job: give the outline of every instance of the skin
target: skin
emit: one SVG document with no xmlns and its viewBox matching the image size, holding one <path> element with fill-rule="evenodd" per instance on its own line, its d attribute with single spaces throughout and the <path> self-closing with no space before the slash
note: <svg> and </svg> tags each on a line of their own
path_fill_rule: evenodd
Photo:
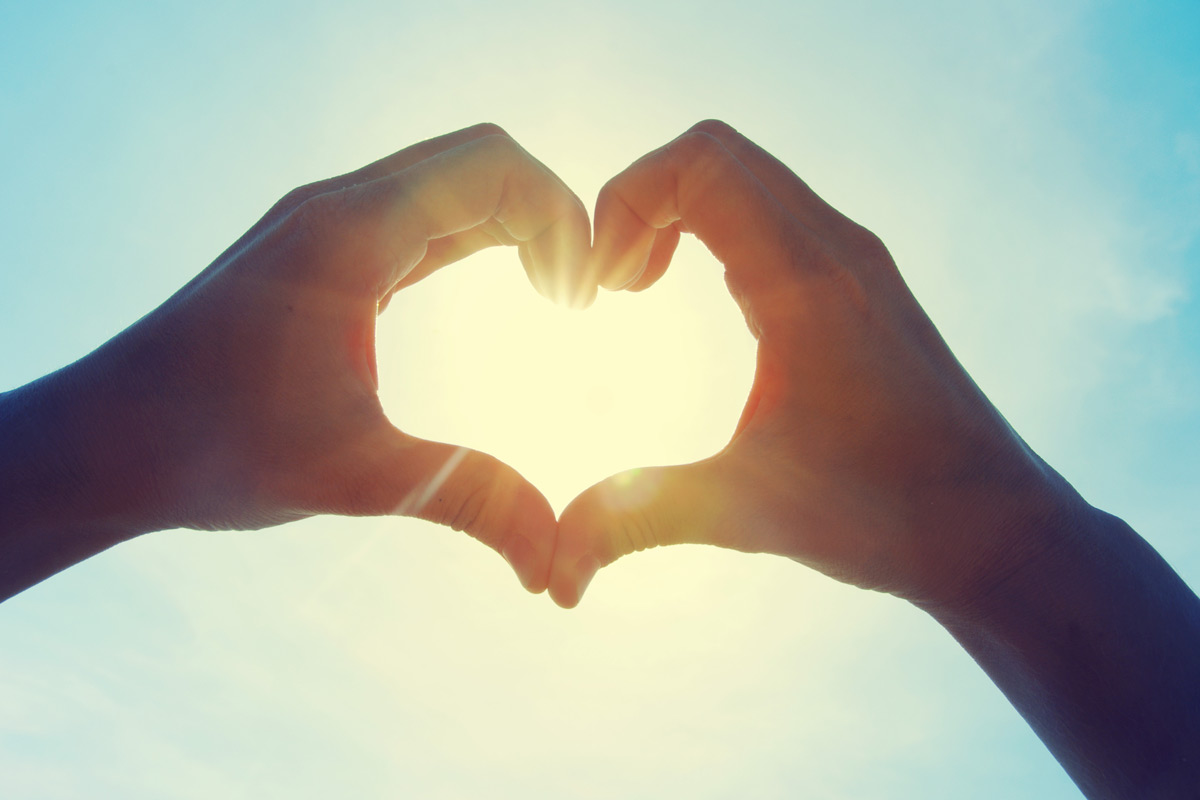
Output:
<svg viewBox="0 0 1200 800">
<path fill-rule="evenodd" d="M 505 556 L 530 591 L 544 591 L 556 534 L 556 517 L 542 494 L 511 468 L 482 453 L 410 437 L 389 423 L 378 401 L 374 338 L 376 316 L 394 293 L 473 251 L 499 244 L 516 245 L 531 280 L 544 294 L 585 305 L 596 289 L 570 283 L 587 257 L 591 229 L 585 208 L 561 181 L 496 126 L 481 125 L 415 145 L 356 171 L 292 191 L 216 261 L 155 311 L 85 358 L 37 382 L 0 395 L 0 575 L 0 599 L 11 595 L 74 563 L 142 533 L 171 528 L 258 529 L 317 514 L 416 516 L 462 529 Z"/>
<path fill-rule="evenodd" d="M 167 528 L 254 529 L 320 514 L 408 514 L 461 528 L 505 556 L 525 587 L 572 608 L 599 568 L 646 546 L 691 542 L 786 556 L 840 580 L 903 597 L 941 622 L 995 681 L 1090 798 L 1196 797 L 1200 765 L 1200 601 L 1154 550 L 1123 522 L 1089 505 L 1021 440 L 963 370 L 907 288 L 887 250 L 876 237 L 826 204 L 782 164 L 724 123 L 709 121 L 639 160 L 607 184 L 597 200 L 592 248 L 586 211 L 566 186 L 495 126 L 479 126 L 415 145 L 363 169 L 291 192 L 214 263 L 158 309 L 82 360 L 0 398 L 0 599 L 128 538 Z M 727 285 L 758 342 L 756 379 L 735 435 L 723 451 L 697 464 L 625 472 L 584 491 L 557 520 L 543 495 L 512 469 L 484 454 L 408 436 L 388 422 L 377 399 L 374 321 L 394 293 L 482 247 L 515 244 L 534 287 L 554 300 L 586 307 L 597 288 L 644 290 L 665 273 L 681 232 L 699 237 L 726 269 Z"/>
<path fill-rule="evenodd" d="M 833 209 L 781 163 L 724 123 L 707 121 L 634 163 L 604 186 L 596 202 L 593 265 L 604 287 L 643 291 L 665 273 L 681 231 L 695 234 L 724 266 L 727 285 L 758 342 L 756 378 L 735 434 L 724 450 L 697 464 L 623 472 L 583 492 L 562 514 L 549 589 L 556 602 L 572 608 L 600 567 L 646 547 L 687 542 L 787 556 L 839 580 L 903 597 L 936 618 L 984 668 L 1090 798 L 1195 797 L 1200 785 L 1200 601 L 1161 558 L 1123 522 L 1090 506 L 1022 441 L 964 371 L 906 287 L 890 255 L 877 237 Z"/>
</svg>

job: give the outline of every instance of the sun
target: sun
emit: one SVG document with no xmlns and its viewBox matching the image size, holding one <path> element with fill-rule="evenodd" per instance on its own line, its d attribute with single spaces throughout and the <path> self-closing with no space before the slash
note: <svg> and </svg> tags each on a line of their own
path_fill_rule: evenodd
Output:
<svg viewBox="0 0 1200 800">
<path fill-rule="evenodd" d="M 581 490 L 612 473 L 635 467 L 694 461 L 719 451 L 731 436 L 754 375 L 754 343 L 721 278 L 721 269 L 701 247 L 684 243 L 665 279 L 643 293 L 605 293 L 585 312 L 561 308 L 537 295 L 525 278 L 514 250 L 494 249 L 453 265 L 398 295 L 380 320 L 377 337 L 381 399 L 391 421 L 408 433 L 483 450 L 507 462 L 540 488 L 558 512 Z"/>
</svg>

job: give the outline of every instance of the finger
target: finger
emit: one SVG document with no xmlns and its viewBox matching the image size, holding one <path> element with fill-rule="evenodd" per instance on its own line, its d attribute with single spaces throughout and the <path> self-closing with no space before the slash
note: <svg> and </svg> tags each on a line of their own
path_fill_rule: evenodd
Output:
<svg viewBox="0 0 1200 800">
<path fill-rule="evenodd" d="M 467 533 L 503 555 L 529 592 L 545 591 L 556 537 L 556 517 L 546 498 L 514 469 L 490 456 L 470 449 L 414 438 L 385 423 L 374 435 L 357 443 L 351 456 L 338 459 L 342 465 L 324 493 L 329 499 L 322 511 L 358 515 L 390 514 L 422 518 Z"/>
<path fill-rule="evenodd" d="M 608 287 L 633 280 L 638 288 L 645 288 L 651 281 L 640 264 L 649 262 L 657 231 L 676 224 L 696 234 L 725 267 L 730 280 L 750 290 L 757 288 L 768 290 L 795 270 L 791 262 L 816 245 L 812 232 L 792 216 L 750 171 L 715 138 L 703 132 L 690 132 L 639 160 L 606 184 L 597 200 L 595 258 L 605 268 L 601 283 Z"/>
<path fill-rule="evenodd" d="M 550 595 L 558 605 L 569 609 L 577 604 L 596 571 L 625 555 L 652 547 L 686 542 L 718 544 L 730 543 L 730 525 L 736 518 L 734 498 L 728 488 L 719 459 L 682 466 L 634 470 L 613 476 L 583 492 L 564 511 L 559 521 L 558 539 L 549 580 Z"/>
<path fill-rule="evenodd" d="M 705 120 L 693 126 L 689 131 L 707 134 L 716 139 L 764 185 L 771 194 L 792 214 L 809 227 L 820 231 L 833 232 L 852 222 L 825 201 L 789 168 L 771 154 L 726 123 L 716 120 Z"/>
<path fill-rule="evenodd" d="M 342 175 L 317 181 L 295 188 L 282 198 L 253 226 L 226 251 L 226 255 L 237 251 L 256 236 L 293 212 L 303 204 L 320 196 L 338 192 L 397 172 L 462 144 L 488 136 L 507 136 L 506 132 L 496 124 L 482 123 L 418 143 L 365 166 Z"/>
<path fill-rule="evenodd" d="M 404 278 L 396 283 L 379 299 L 377 310 L 379 314 L 383 313 L 397 292 L 421 280 L 442 267 L 467 257 L 481 250 L 503 243 L 481 226 L 480 227 L 429 242 L 424 257 Z"/>
<path fill-rule="evenodd" d="M 417 282 L 443 267 L 461 260 L 482 250 L 500 245 L 514 245 L 518 242 L 498 224 L 490 220 L 480 226 L 429 242 L 424 256 L 420 262 L 397 284 L 397 288 L 404 288 Z"/>
<path fill-rule="evenodd" d="M 481 250 L 499 245 L 513 245 L 517 243 L 497 222 L 489 221 L 478 227 L 429 242 L 424 257 L 406 276 L 392 287 L 378 302 L 378 312 L 382 313 L 390 303 L 391 299 L 396 292 L 418 282 L 435 271 L 465 258 Z"/>
<path fill-rule="evenodd" d="M 295 211 L 300 205 L 321 195 L 340 191 L 358 184 L 368 182 L 404 169 L 447 150 L 473 140 L 491 135 L 507 135 L 499 126 L 489 123 L 484 123 L 420 142 L 362 167 L 341 175 L 320 180 L 295 188 L 274 205 L 263 218 L 248 234 L 254 234 L 260 229 Z"/>
<path fill-rule="evenodd" d="M 406 169 L 427 159 L 466 143 L 488 136 L 508 136 L 504 129 L 492 123 L 482 123 L 419 142 L 357 169 L 315 184 L 323 192 L 334 191 L 361 183 L 369 182 Z"/>
<path fill-rule="evenodd" d="M 659 229 L 645 222 L 625 200 L 621 192 L 609 189 L 611 182 L 598 195 L 594 216 L 596 238 L 592 253 L 593 269 L 600 274 L 600 283 L 604 288 L 615 291 L 627 288 L 640 279 L 645 272 Z M 660 229 L 664 230 L 673 227 L 668 224 Z"/>
<path fill-rule="evenodd" d="M 365 264 L 387 289 L 403 278 L 426 257 L 429 242 L 495 223 L 518 244 L 531 281 L 544 295 L 565 303 L 594 290 L 577 284 L 584 271 L 591 227 L 581 202 L 559 179 L 506 136 L 485 136 L 455 147 L 391 175 L 344 191 L 344 201 L 373 239 Z"/>
<path fill-rule="evenodd" d="M 659 229 L 645 225 L 632 209 L 615 193 L 602 193 L 596 209 L 596 229 L 612 231 L 614 237 L 603 241 L 603 249 L 592 248 L 590 269 L 605 288 L 612 291 L 625 290 L 639 291 L 655 283 L 666 271 L 679 241 L 680 233 L 678 224 L 671 224 Z"/>
<path fill-rule="evenodd" d="M 556 521 L 554 512 L 546 498 L 515 470 L 490 456 L 460 447 L 418 440 L 401 454 L 406 464 L 413 464 L 422 478 L 406 492 L 394 513 L 418 517 L 464 531 L 495 550 L 509 563 L 526 589 L 535 593 L 546 590 L 556 537 Z"/>
<path fill-rule="evenodd" d="M 657 282 L 665 273 L 669 266 L 680 239 L 680 232 L 676 224 L 657 231 L 644 269 L 639 276 L 624 287 L 630 291 L 641 291 Z"/>
</svg>

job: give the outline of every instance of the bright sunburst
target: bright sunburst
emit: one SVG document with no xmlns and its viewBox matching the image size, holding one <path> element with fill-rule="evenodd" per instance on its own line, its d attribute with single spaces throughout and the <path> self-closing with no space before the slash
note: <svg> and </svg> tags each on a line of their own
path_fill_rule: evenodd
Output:
<svg viewBox="0 0 1200 800">
<path fill-rule="evenodd" d="M 382 398 L 392 421 L 407 432 L 479 448 L 507 461 L 539 486 L 559 511 L 577 492 L 611 473 L 638 466 L 692 461 L 713 454 L 729 440 L 753 376 L 754 343 L 721 280 L 719 267 L 699 246 L 684 246 L 666 278 L 641 294 L 602 292 L 594 307 L 582 312 L 559 308 L 537 295 L 527 283 L 514 251 L 500 248 L 453 265 L 399 296 L 380 321 L 378 349 Z"/>
</svg>

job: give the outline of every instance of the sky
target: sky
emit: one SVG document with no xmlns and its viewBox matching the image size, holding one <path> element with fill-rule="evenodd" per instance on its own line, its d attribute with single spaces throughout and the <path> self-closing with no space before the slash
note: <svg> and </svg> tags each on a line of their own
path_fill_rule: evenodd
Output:
<svg viewBox="0 0 1200 800">
<path fill-rule="evenodd" d="M 704 117 L 722 118 L 778 156 L 837 208 L 882 236 L 915 294 L 965 366 L 1023 437 L 1092 503 L 1127 519 L 1196 588 L 1200 575 L 1195 503 L 1200 494 L 1200 52 L 1200 7 L 1194 3 L 1038 2 L 548 2 L 108 3 L 0 3 L 0 390 L 11 389 L 80 357 L 151 310 L 206 265 L 290 188 L 361 165 L 416 141 L 482 121 L 498 122 L 590 204 L 607 178 Z M 573 612 L 522 591 L 501 559 L 466 537 L 416 520 L 320 518 L 256 533 L 160 532 L 111 549 L 0 606 L 0 796 L 17 798 L 544 797 L 1080 798 L 1079 792 L 978 667 L 935 622 L 899 600 L 843 586 L 787 560 L 684 546 L 635 554 L 602 571 Z M 560 310 L 532 293 L 512 251 L 489 251 L 443 271 L 398 296 L 379 323 L 381 392 L 391 420 L 409 432 L 484 449 L 518 467 L 561 510 L 578 491 L 620 468 L 701 459 L 728 441 L 752 378 L 754 344 L 704 247 L 685 240 L 667 277 L 643 294 L 605 296 L 587 313 Z"/>
</svg>

